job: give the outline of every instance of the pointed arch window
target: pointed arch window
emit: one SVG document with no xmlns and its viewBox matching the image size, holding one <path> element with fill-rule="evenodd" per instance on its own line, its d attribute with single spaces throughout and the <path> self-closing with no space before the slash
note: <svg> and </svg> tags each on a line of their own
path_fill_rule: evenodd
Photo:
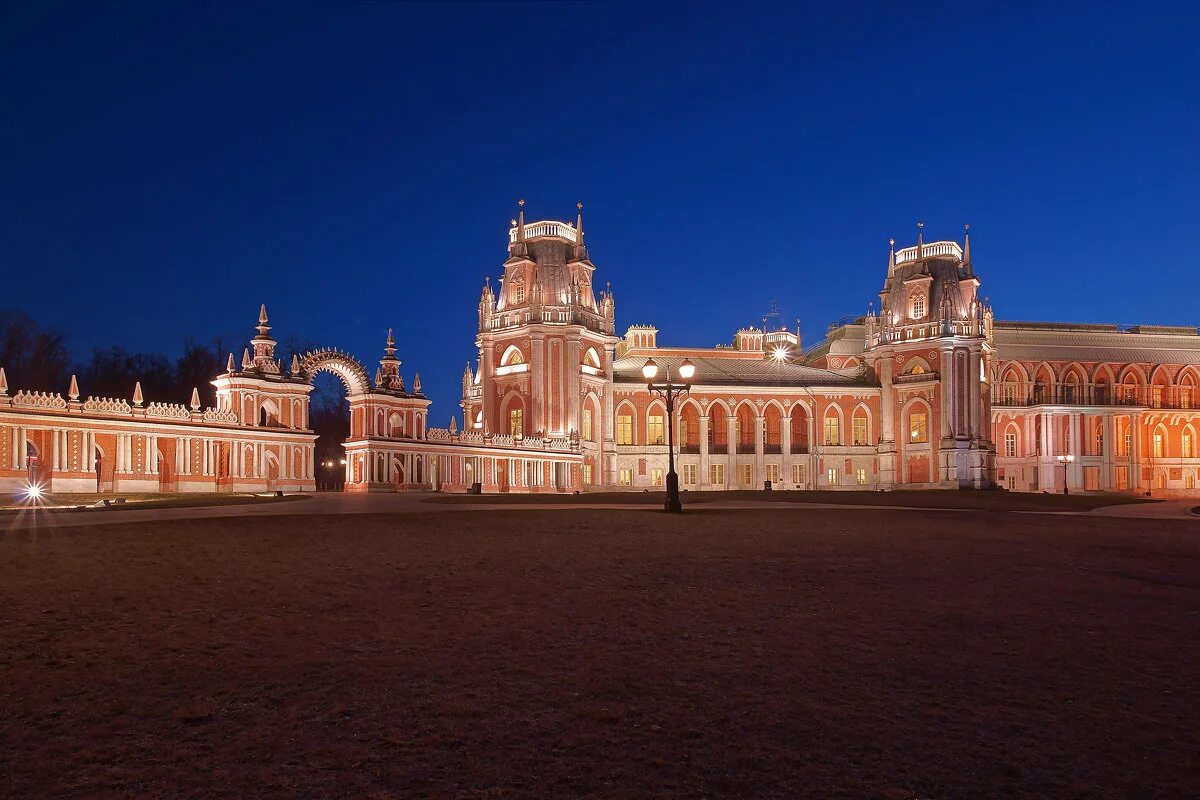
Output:
<svg viewBox="0 0 1200 800">
<path fill-rule="evenodd" d="M 923 293 L 917 293 L 913 299 L 912 304 L 912 318 L 917 320 L 924 318 L 926 314 L 926 301 Z"/>
</svg>

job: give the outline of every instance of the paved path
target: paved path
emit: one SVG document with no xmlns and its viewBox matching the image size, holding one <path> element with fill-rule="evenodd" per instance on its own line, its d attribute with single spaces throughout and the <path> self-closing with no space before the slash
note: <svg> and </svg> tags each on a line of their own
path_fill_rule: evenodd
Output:
<svg viewBox="0 0 1200 800">
<path fill-rule="evenodd" d="M 644 503 L 589 503 L 582 499 L 576 503 L 453 503 L 423 502 L 429 495 L 411 494 L 360 494 L 322 493 L 288 501 L 244 504 L 131 510 L 108 509 L 80 512 L 30 511 L 0 522 L 0 530 L 47 529 L 104 524 L 158 522 L 171 520 L 283 515 L 468 512 L 475 511 L 560 510 L 598 509 L 656 511 L 657 505 Z M 1194 500 L 1175 500 L 1153 503 L 1110 506 L 1088 511 L 1025 511 L 1020 513 L 1080 516 L 1102 516 L 1132 519 L 1188 519 L 1200 521 L 1190 510 L 1199 504 Z M 952 508 L 923 508 L 908 506 L 808 503 L 785 503 L 750 500 L 705 502 L 699 508 L 716 510 L 747 509 L 796 510 L 806 508 L 853 510 L 934 511 L 957 512 L 970 509 Z"/>
</svg>

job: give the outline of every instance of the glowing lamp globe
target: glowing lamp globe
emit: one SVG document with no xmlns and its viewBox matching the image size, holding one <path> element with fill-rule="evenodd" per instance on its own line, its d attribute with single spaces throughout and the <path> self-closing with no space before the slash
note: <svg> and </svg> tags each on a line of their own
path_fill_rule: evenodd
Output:
<svg viewBox="0 0 1200 800">
<path fill-rule="evenodd" d="M 685 381 L 690 381 L 693 377 L 695 373 L 695 366 L 689 359 L 685 359 L 681 364 L 679 368 L 679 376 Z"/>
<path fill-rule="evenodd" d="M 656 376 L 658 372 L 658 367 L 653 359 L 648 359 L 642 368 L 642 374 L 647 381 L 652 381 Z"/>
</svg>

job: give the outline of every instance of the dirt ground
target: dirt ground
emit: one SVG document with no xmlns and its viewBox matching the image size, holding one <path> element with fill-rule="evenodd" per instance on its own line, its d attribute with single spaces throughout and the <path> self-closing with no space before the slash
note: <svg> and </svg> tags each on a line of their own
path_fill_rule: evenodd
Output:
<svg viewBox="0 0 1200 800">
<path fill-rule="evenodd" d="M 1200 795 L 1200 524 L 1006 514 L 855 511 L 781 506 L 778 511 L 697 510 L 679 518 L 648 511 L 521 511 L 200 520 L 0 534 L 0 793 L 4 797 L 602 798 L 1175 798 Z"/>
</svg>

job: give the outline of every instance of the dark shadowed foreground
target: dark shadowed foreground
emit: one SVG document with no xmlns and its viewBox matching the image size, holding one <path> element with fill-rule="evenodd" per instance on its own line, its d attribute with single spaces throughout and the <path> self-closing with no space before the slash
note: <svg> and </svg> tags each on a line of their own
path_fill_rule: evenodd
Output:
<svg viewBox="0 0 1200 800">
<path fill-rule="evenodd" d="M 681 518 L 631 511 L 557 511 L 190 521 L 5 534 L 0 539 L 0 740 L 1 794 L 12 797 L 655 797 L 1185 797 L 1199 793 L 1200 525 L 1008 514 L 844 511 L 782 508 L 776 512 L 695 511 Z"/>
</svg>

